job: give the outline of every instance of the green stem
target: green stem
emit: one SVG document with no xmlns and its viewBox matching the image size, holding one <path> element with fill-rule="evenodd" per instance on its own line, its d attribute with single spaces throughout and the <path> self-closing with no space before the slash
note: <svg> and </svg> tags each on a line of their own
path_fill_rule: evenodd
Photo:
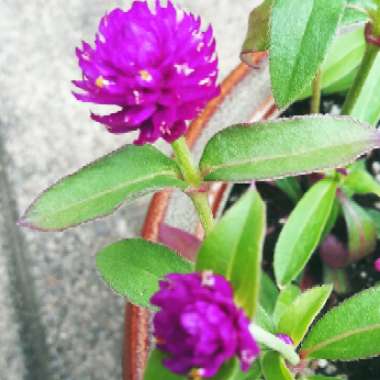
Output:
<svg viewBox="0 0 380 380">
<path fill-rule="evenodd" d="M 199 171 L 194 164 L 192 159 L 192 155 L 183 136 L 179 138 L 172 143 L 172 147 L 174 151 L 177 162 L 180 168 L 185 181 L 193 187 L 197 188 L 200 186 L 202 179 Z"/>
<path fill-rule="evenodd" d="M 312 91 L 311 104 L 310 113 L 315 114 L 320 112 L 321 96 L 321 70 L 318 70 L 318 71 L 313 81 L 312 86 Z"/>
<path fill-rule="evenodd" d="M 193 162 L 191 153 L 184 138 L 182 137 L 173 142 L 172 145 L 175 155 L 176 160 L 179 166 L 184 179 L 192 188 L 191 192 L 188 194 L 192 201 L 200 219 L 206 235 L 210 232 L 214 224 L 214 220 L 208 199 L 207 193 L 198 190 L 202 182 L 202 176 L 198 169 Z"/>
<path fill-rule="evenodd" d="M 210 206 L 207 193 L 201 192 L 194 192 L 189 195 L 196 209 L 204 229 L 206 236 L 210 232 L 214 225 L 214 218 Z"/>
<path fill-rule="evenodd" d="M 372 44 L 367 44 L 365 54 L 359 68 L 359 71 L 355 79 L 354 83 L 349 92 L 347 96 L 344 104 L 342 110 L 342 114 L 355 116 L 355 108 L 360 98 L 361 93 L 365 85 L 372 68 L 372 67 L 375 62 L 377 55 L 379 51 L 379 47 Z"/>
<path fill-rule="evenodd" d="M 291 365 L 295 365 L 299 364 L 300 360 L 298 355 L 292 346 L 285 343 L 274 335 L 270 333 L 263 329 L 259 326 L 254 323 L 250 323 L 250 331 L 256 341 L 263 344 L 269 348 L 280 353 Z"/>
</svg>

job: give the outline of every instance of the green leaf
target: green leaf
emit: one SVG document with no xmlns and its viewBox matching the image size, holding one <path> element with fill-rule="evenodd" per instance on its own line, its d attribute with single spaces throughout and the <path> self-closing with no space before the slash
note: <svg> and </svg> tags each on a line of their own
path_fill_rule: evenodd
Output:
<svg viewBox="0 0 380 380">
<path fill-rule="evenodd" d="M 222 275 L 231 280 L 235 291 L 235 296 L 237 300 L 251 318 L 254 315 L 256 306 L 258 300 L 260 279 L 262 250 L 265 233 L 265 205 L 257 191 L 250 190 L 229 210 L 206 238 L 199 251 L 196 266 L 197 270 L 211 270 Z"/>
<path fill-rule="evenodd" d="M 372 193 L 380 197 L 380 183 L 365 169 L 365 160 L 360 160 L 350 167 L 348 176 L 344 179 L 343 185 L 346 191 L 349 195 L 356 194 L 365 194 Z"/>
<path fill-rule="evenodd" d="M 318 182 L 312 186 L 293 210 L 281 232 L 275 247 L 274 262 L 274 269 L 277 283 L 280 287 L 289 283 L 298 276 L 305 266 L 319 243 L 331 212 L 335 197 L 337 185 L 335 181 L 329 179 L 325 179 Z"/>
<path fill-rule="evenodd" d="M 264 354 L 261 365 L 265 380 L 295 380 L 292 374 L 279 354 L 275 352 L 268 352 Z"/>
<path fill-rule="evenodd" d="M 352 200 L 343 196 L 340 199 L 342 206 L 343 214 L 346 222 L 348 233 L 348 243 L 349 253 L 351 261 L 356 261 L 372 253 L 376 246 L 377 237 L 375 224 L 372 219 L 362 207 Z"/>
<path fill-rule="evenodd" d="M 329 86 L 323 89 L 323 94 L 330 95 L 328 94 L 342 93 L 347 92 L 351 87 L 353 83 L 358 72 L 358 67 L 352 71 L 342 78 L 338 78 L 337 81 L 333 83 Z"/>
<path fill-rule="evenodd" d="M 339 216 L 340 216 L 341 212 L 341 208 L 340 204 L 337 199 L 335 199 L 329 216 L 320 240 L 323 241 L 331 231 L 335 225 Z"/>
<path fill-rule="evenodd" d="M 364 291 L 352 297 L 330 311 L 314 326 L 304 342 L 301 352 L 301 357 L 316 358 L 321 358 L 335 360 L 353 360 L 367 358 L 379 355 L 380 351 L 380 315 L 379 311 L 380 297 L 380 287 L 376 287 Z"/>
<path fill-rule="evenodd" d="M 184 376 L 180 376 L 173 373 L 164 367 L 162 363 L 166 356 L 163 352 L 157 349 L 155 349 L 150 353 L 148 361 L 147 366 L 144 373 L 144 380 L 184 380 L 187 378 Z"/>
<path fill-rule="evenodd" d="M 367 21 L 368 19 L 368 15 L 356 9 L 350 8 L 349 5 L 352 5 L 360 7 L 364 9 L 373 5 L 373 1 L 371 0 L 347 0 L 347 6 L 341 22 L 343 26 L 344 25 L 352 24 L 354 23 Z"/>
<path fill-rule="evenodd" d="M 261 378 L 261 371 L 260 364 L 259 360 L 256 360 L 251 367 L 247 372 L 242 372 L 240 369 L 233 379 L 234 380 L 257 380 Z"/>
<path fill-rule="evenodd" d="M 234 380 L 239 370 L 239 365 L 238 361 L 234 358 L 234 359 L 224 363 L 216 375 L 211 378 L 211 380 Z"/>
<path fill-rule="evenodd" d="M 249 125 L 239 125 L 225 129 L 213 136 L 206 146 L 200 164 L 202 172 L 208 181 L 230 181 L 239 182 L 279 178 L 286 176 L 302 174 L 325 169 L 344 166 L 351 162 L 360 155 L 369 151 L 379 144 L 377 133 L 371 128 L 348 117 L 316 116 L 304 116 L 290 119 L 280 119 L 273 121 L 260 122 Z"/>
<path fill-rule="evenodd" d="M 259 304 L 257 308 L 257 311 L 255 317 L 255 321 L 259 326 L 268 331 L 274 333 L 275 331 L 275 326 L 274 322 L 272 318 L 264 308 Z"/>
<path fill-rule="evenodd" d="M 248 25 L 248 29 L 244 43 L 243 43 L 241 56 L 244 61 L 248 64 L 252 64 L 251 58 L 253 53 L 265 51 L 269 49 L 270 41 L 270 23 L 271 11 L 273 3 L 273 0 L 265 0 L 262 4 L 254 9 L 250 14 Z"/>
<path fill-rule="evenodd" d="M 302 197 L 303 193 L 301 186 L 297 179 L 293 177 L 289 177 L 281 179 L 280 179 L 276 181 L 276 186 L 280 188 L 282 191 L 286 193 L 291 200 L 295 203 L 297 203 L 301 197 Z"/>
<path fill-rule="evenodd" d="M 379 240 L 380 237 L 380 213 L 378 210 L 372 209 L 364 209 L 371 218 L 374 224 L 376 231 L 376 233 Z"/>
<path fill-rule="evenodd" d="M 298 297 L 295 300 L 286 310 L 281 317 L 278 326 L 278 332 L 285 334 L 291 337 L 296 346 L 300 343 L 306 334 L 310 326 L 327 301 L 332 291 L 332 285 L 323 285 L 325 286 L 315 287 L 303 293 Z"/>
<path fill-rule="evenodd" d="M 130 302 L 145 307 L 151 307 L 149 300 L 151 297 L 159 288 L 158 283 L 166 274 L 173 273 L 190 273 L 193 269 L 192 264 L 181 258 L 175 253 L 164 246 L 140 239 L 129 239 L 117 242 L 102 249 L 96 256 L 96 265 L 103 279 L 119 294 L 127 297 Z"/>
<path fill-rule="evenodd" d="M 307 380 L 344 380 L 340 377 L 331 377 L 319 375 L 313 375 L 315 376 L 310 376 L 304 379 Z"/>
<path fill-rule="evenodd" d="M 261 270 L 262 253 L 266 228 L 266 209 L 265 204 L 257 191 L 250 191 L 247 196 L 251 199 L 247 205 L 249 215 L 245 225 L 241 231 L 236 253 L 234 255 L 231 270 L 231 281 L 233 285 L 235 297 L 237 301 L 243 308 L 249 317 L 253 317 L 255 314 L 260 292 Z"/>
<path fill-rule="evenodd" d="M 260 295 L 259 299 L 262 306 L 269 314 L 272 314 L 274 310 L 279 293 L 278 289 L 270 277 L 264 272 L 262 272 L 261 279 L 260 291 Z"/>
<path fill-rule="evenodd" d="M 375 126 L 380 119 L 380 95 L 378 89 L 380 85 L 380 54 L 378 54 L 378 49 L 375 45 L 368 44 L 365 57 L 365 61 L 368 67 L 366 68 L 368 71 L 365 76 L 362 73 L 361 80 L 360 91 L 357 92 L 350 102 L 346 103 L 343 107 L 342 112 L 363 121 Z"/>
<path fill-rule="evenodd" d="M 339 35 L 335 38 L 328 51 L 326 58 L 321 67 L 321 86 L 323 93 L 327 94 L 337 92 L 348 90 L 351 86 L 364 55 L 366 43 L 364 36 L 364 27 L 360 27 L 350 32 Z M 299 99 L 303 99 L 311 96 L 311 84 L 306 87 Z"/>
<path fill-rule="evenodd" d="M 301 293 L 301 291 L 298 286 L 292 285 L 294 284 L 289 284 L 283 289 L 281 291 L 277 299 L 277 300 L 273 314 L 273 318 L 277 324 L 278 322 L 284 313 L 287 309 Z"/>
<path fill-rule="evenodd" d="M 297 99 L 314 78 L 324 59 L 329 46 L 332 41 L 344 11 L 345 0 L 275 0 L 272 12 L 270 58 L 270 69 L 273 93 L 277 104 L 281 107 L 285 107 Z M 289 20 L 297 20 L 290 23 Z"/>
<path fill-rule="evenodd" d="M 19 223 L 26 226 L 45 231 L 60 230 L 100 217 L 110 214 L 127 200 L 132 200 L 147 193 L 169 187 L 186 188 L 186 184 L 180 179 L 180 173 L 176 163 L 151 145 L 140 146 L 128 145 L 106 156 L 101 158 L 71 175 L 64 178 L 44 192 L 30 207 Z"/>
<path fill-rule="evenodd" d="M 260 378 L 261 372 L 260 365 L 258 360 L 256 360 L 248 371 L 246 372 L 241 371 L 239 361 L 235 359 L 223 365 L 221 369 L 216 376 L 212 377 L 211 380 L 256 380 Z"/>
</svg>

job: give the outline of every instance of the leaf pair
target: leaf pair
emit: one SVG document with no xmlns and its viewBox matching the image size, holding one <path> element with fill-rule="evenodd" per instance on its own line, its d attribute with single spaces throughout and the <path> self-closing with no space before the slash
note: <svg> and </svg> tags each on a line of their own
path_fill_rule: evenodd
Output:
<svg viewBox="0 0 380 380">
<path fill-rule="evenodd" d="M 228 128 L 215 135 L 207 144 L 200 162 L 201 171 L 206 181 L 225 181 L 240 182 L 278 178 L 290 175 L 297 175 L 345 165 L 352 161 L 358 156 L 369 151 L 380 144 L 377 131 L 346 117 L 314 116 L 255 123 L 251 125 L 240 125 Z M 113 153 L 104 157 L 57 183 L 40 196 L 32 205 L 21 220 L 20 224 L 43 230 L 61 230 L 98 217 L 108 215 L 127 200 L 132 200 L 141 195 L 169 187 L 185 190 L 187 185 L 181 178 L 177 164 L 154 147 L 146 145 L 142 147 L 128 145 Z"/>
</svg>

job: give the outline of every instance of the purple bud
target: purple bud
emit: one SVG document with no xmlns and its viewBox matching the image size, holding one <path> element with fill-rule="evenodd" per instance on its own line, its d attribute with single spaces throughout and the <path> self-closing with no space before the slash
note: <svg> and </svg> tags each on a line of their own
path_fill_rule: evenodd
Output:
<svg viewBox="0 0 380 380">
<path fill-rule="evenodd" d="M 347 264 L 349 259 L 349 254 L 343 243 L 338 240 L 334 235 L 328 235 L 321 245 L 320 248 L 320 255 L 323 262 L 334 269 L 344 268 Z"/>
<path fill-rule="evenodd" d="M 374 267 L 377 272 L 380 272 L 380 258 L 379 258 L 377 259 L 376 259 L 374 263 Z"/>
<path fill-rule="evenodd" d="M 249 331 L 249 321 L 242 310 L 234 304 L 232 287 L 221 275 L 214 275 L 211 271 L 202 273 L 180 274 L 173 274 L 167 275 L 165 280 L 160 282 L 160 290 L 151 298 L 151 303 L 161 309 L 155 315 L 153 320 L 154 332 L 158 348 L 168 353 L 168 357 L 163 364 L 172 371 L 178 374 L 185 375 L 195 371 L 205 377 L 213 377 L 224 363 L 236 355 L 240 359 L 242 371 L 248 370 L 255 359 L 259 354 L 259 348 Z"/>
<path fill-rule="evenodd" d="M 293 345 L 294 343 L 290 336 L 289 336 L 285 334 L 280 333 L 275 335 L 286 344 L 289 345 Z"/>
<path fill-rule="evenodd" d="M 208 101 L 220 93 L 220 89 L 217 85 L 218 63 L 215 50 L 215 41 L 212 28 L 208 27 L 204 32 L 201 28 L 201 20 L 190 13 L 177 10 L 169 0 L 165 7 L 157 0 L 155 9 L 151 10 L 146 1 L 134 1 L 129 10 L 115 9 L 104 16 L 100 22 L 99 28 L 93 47 L 85 41 L 76 51 L 83 78 L 72 83 L 83 92 L 74 94 L 78 100 L 97 104 L 119 106 L 119 111 L 103 116 L 93 114 L 92 119 L 106 126 L 109 132 L 117 134 L 138 130 L 140 134 L 134 144 L 154 143 L 159 137 L 171 143 L 184 134 L 187 128 L 186 122 L 196 117 Z"/>
</svg>

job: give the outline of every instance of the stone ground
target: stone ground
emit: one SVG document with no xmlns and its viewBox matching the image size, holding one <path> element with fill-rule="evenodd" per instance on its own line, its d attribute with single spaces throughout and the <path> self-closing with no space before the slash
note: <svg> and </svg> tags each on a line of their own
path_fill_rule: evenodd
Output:
<svg viewBox="0 0 380 380">
<path fill-rule="evenodd" d="M 100 16 L 114 6 L 127 6 L 131 1 L 73 0 L 0 0 L 0 280 L 0 380 L 115 380 L 121 378 L 121 345 L 124 300 L 117 297 L 98 278 L 95 267 L 94 253 L 104 244 L 139 233 L 148 202 L 147 197 L 125 207 L 111 217 L 61 233 L 38 233 L 18 228 L 15 223 L 18 217 L 38 193 L 58 179 L 97 157 L 131 140 L 131 137 L 114 137 L 88 119 L 89 106 L 77 103 L 72 97 L 70 80 L 80 77 L 73 50 L 82 39 L 92 40 Z M 245 33 L 247 13 L 259 1 L 253 0 L 178 0 L 177 4 L 203 16 L 204 20 L 213 24 L 217 38 L 222 78 L 238 63 L 239 48 Z"/>
</svg>

